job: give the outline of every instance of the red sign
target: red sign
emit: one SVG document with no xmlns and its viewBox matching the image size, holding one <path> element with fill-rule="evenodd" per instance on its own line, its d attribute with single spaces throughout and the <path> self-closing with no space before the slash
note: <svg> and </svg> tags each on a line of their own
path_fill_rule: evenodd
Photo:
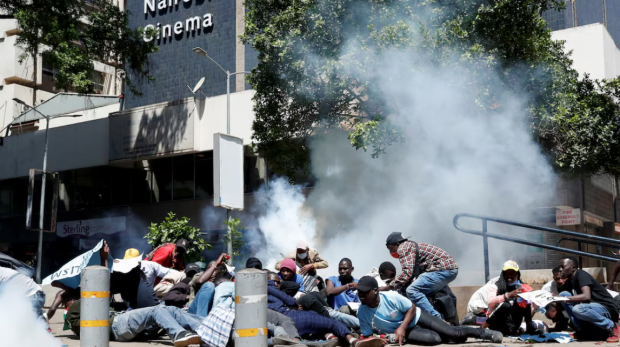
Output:
<svg viewBox="0 0 620 347">
<path fill-rule="evenodd" d="M 580 209 L 563 209 L 561 210 L 556 210 L 556 225 L 559 226 L 573 225 L 577 225 L 581 224 L 581 216 Z"/>
</svg>

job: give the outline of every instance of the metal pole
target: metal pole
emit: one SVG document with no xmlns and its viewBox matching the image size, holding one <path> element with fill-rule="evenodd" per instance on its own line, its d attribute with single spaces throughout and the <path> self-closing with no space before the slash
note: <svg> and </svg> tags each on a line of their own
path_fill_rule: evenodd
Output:
<svg viewBox="0 0 620 347">
<path fill-rule="evenodd" d="M 45 198 L 46 178 L 47 155 L 48 141 L 49 120 L 50 121 L 49 117 L 45 116 L 46 122 L 45 139 L 44 146 L 42 175 L 41 198 L 40 205 L 39 226 L 39 230 L 37 252 L 36 280 L 40 285 L 41 281 L 42 252 L 43 235 L 44 211 Z"/>
<path fill-rule="evenodd" d="M 110 272 L 108 268 L 103 266 L 89 266 L 84 269 L 81 274 L 80 331 L 80 347 L 109 347 L 109 312 L 110 290 Z"/>
<path fill-rule="evenodd" d="M 267 347 L 267 298 L 267 274 L 259 269 L 244 269 L 235 273 L 235 318 L 233 335 L 234 339 L 234 345 L 237 347 Z"/>
<path fill-rule="evenodd" d="M 230 135 L 230 78 L 231 74 L 226 70 L 227 76 L 227 135 Z M 227 248 L 228 250 L 228 255 L 230 256 L 229 263 L 232 267 L 233 261 L 233 237 L 230 226 L 229 224 L 227 227 L 228 236 L 229 235 Z M 230 224 L 231 218 L 231 214 L 230 209 L 227 209 L 227 220 Z"/>
<path fill-rule="evenodd" d="M 232 244 L 233 238 L 232 231 L 230 225 L 227 225 L 227 232 L 229 236 L 228 241 L 227 250 L 228 248 L 228 253 L 227 253 L 230 257 L 229 261 L 229 265 L 232 266 L 233 262 L 233 242 Z M 231 213 L 230 209 L 227 209 L 227 220 L 230 224 L 231 218 Z"/>
<path fill-rule="evenodd" d="M 489 264 L 488 245 L 488 239 L 486 235 L 487 233 L 487 221 L 485 218 L 482 222 L 483 244 L 484 253 L 485 275 L 485 282 L 486 284 L 489 280 L 490 274 Z"/>
<path fill-rule="evenodd" d="M 579 256 L 579 269 L 583 269 L 583 263 L 582 256 Z M 578 247 L 578 251 L 582 251 L 581 242 L 579 241 L 577 241 Z"/>
</svg>

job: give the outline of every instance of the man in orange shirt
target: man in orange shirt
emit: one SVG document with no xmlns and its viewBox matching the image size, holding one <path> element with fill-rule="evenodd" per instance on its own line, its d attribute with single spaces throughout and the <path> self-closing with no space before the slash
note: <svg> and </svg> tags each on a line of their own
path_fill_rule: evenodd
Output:
<svg viewBox="0 0 620 347">
<path fill-rule="evenodd" d="M 152 261 L 157 263 L 165 267 L 181 271 L 185 270 L 185 256 L 190 243 L 184 239 L 179 239 L 175 244 L 171 243 L 167 243 L 159 246 L 148 255 L 145 260 Z"/>
</svg>

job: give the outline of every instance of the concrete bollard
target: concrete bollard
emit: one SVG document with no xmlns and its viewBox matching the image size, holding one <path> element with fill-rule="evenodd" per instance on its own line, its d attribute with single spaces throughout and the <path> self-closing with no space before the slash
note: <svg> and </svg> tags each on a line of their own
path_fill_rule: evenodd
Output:
<svg viewBox="0 0 620 347">
<path fill-rule="evenodd" d="M 244 269 L 235 273 L 235 316 L 234 331 L 233 335 L 234 339 L 235 347 L 268 347 L 267 340 L 268 336 L 267 329 L 267 273 L 257 269 Z"/>
<path fill-rule="evenodd" d="M 82 270 L 81 276 L 81 280 L 80 347 L 109 347 L 109 330 L 110 282 L 110 272 L 108 268 L 101 266 L 89 266 Z"/>
</svg>

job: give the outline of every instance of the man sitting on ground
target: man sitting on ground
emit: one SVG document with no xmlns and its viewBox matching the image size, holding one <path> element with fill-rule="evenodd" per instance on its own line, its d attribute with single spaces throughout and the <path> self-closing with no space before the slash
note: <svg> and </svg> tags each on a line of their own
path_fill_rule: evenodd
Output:
<svg viewBox="0 0 620 347">
<path fill-rule="evenodd" d="M 474 293 L 470 299 L 467 306 L 467 313 L 465 317 L 461 320 L 460 325 L 472 325 L 481 324 L 486 321 L 488 310 L 488 294 L 492 287 L 499 279 L 499 277 L 495 277 L 488 282 Z"/>
<path fill-rule="evenodd" d="M 295 298 L 298 298 L 306 292 L 303 285 L 303 280 L 302 276 L 296 273 L 296 266 L 295 262 L 291 259 L 284 259 L 280 264 L 279 271 L 280 269 L 279 275 L 282 280 L 287 281 L 291 281 L 300 284 L 299 292 L 295 296 Z"/>
<path fill-rule="evenodd" d="M 350 259 L 344 257 L 339 263 L 339 276 L 331 276 L 326 281 L 326 294 L 327 294 L 330 307 L 341 312 L 354 315 L 355 313 L 348 305 L 349 302 L 360 303 L 356 288 L 358 280 L 352 276 L 354 268 Z"/>
<path fill-rule="evenodd" d="M 197 293 L 188 310 L 189 313 L 195 314 L 201 317 L 207 317 L 212 308 L 214 295 L 215 295 L 215 286 L 213 282 L 215 279 L 221 276 L 227 276 L 228 272 L 223 262 L 228 256 L 223 252 L 218 259 L 209 263 L 207 270 L 203 272 L 195 282 L 197 284 L 202 286 Z"/>
<path fill-rule="evenodd" d="M 202 323 L 202 319 L 194 315 L 186 313 L 180 309 L 175 307 L 157 305 L 153 307 L 130 310 L 116 315 L 111 315 L 109 319 L 109 328 L 110 340 L 122 342 L 130 341 L 139 336 L 147 337 L 150 333 L 163 328 L 173 342 L 175 347 L 184 347 L 193 344 L 201 344 L 202 340 L 195 332 Z M 72 304 L 67 313 L 67 320 L 72 330 L 79 338 L 80 334 L 80 317 L 81 309 L 80 299 Z"/>
<path fill-rule="evenodd" d="M 559 293 L 563 291 L 564 286 L 567 280 L 561 277 L 560 267 L 558 266 L 552 269 L 553 279 L 547 283 L 541 289 L 549 292 L 555 296 L 559 295 Z"/>
<path fill-rule="evenodd" d="M 416 243 L 403 237 L 400 232 L 393 232 L 388 237 L 386 241 L 386 246 L 393 258 L 399 258 L 402 268 L 402 272 L 399 277 L 387 286 L 380 288 L 381 291 L 392 290 L 397 290 L 408 285 L 406 292 L 409 299 L 423 310 L 427 311 L 435 317 L 442 318 L 441 314 L 432 306 L 427 297 L 433 295 L 451 282 L 457 277 L 458 271 L 458 265 L 448 253 L 437 247 L 429 244 L 421 243 Z M 420 273 L 418 277 L 414 279 L 414 273 L 416 262 L 416 249 L 420 250 L 417 256 L 419 260 L 419 267 Z"/>
<path fill-rule="evenodd" d="M 491 341 L 495 343 L 502 343 L 503 336 L 500 332 L 478 328 L 464 327 L 454 327 L 425 311 L 418 308 L 409 300 L 393 291 L 386 291 L 380 292 L 377 281 L 373 277 L 365 276 L 359 280 L 357 287 L 360 300 L 362 304 L 358 312 L 362 333 L 365 337 L 372 336 L 375 330 L 385 334 L 394 334 L 398 344 L 408 343 L 418 345 L 437 345 L 448 342 L 463 343 L 470 337 Z"/>
<path fill-rule="evenodd" d="M 569 282 L 567 284 L 572 290 L 572 294 L 566 291 L 560 293 L 560 296 L 568 297 L 568 301 L 563 301 L 562 304 L 564 309 L 570 318 L 577 332 L 585 328 L 584 322 L 592 323 L 595 327 L 608 333 L 607 342 L 616 343 L 619 341 L 620 327 L 617 322 L 619 317 L 617 304 L 612 297 L 603 286 L 594 279 L 591 275 L 577 267 L 578 263 L 574 257 L 565 257 L 560 262 L 561 277 Z"/>
<path fill-rule="evenodd" d="M 298 263 L 302 266 L 299 272 L 302 276 L 308 273 L 313 276 L 316 276 L 316 269 L 323 269 L 328 267 L 328 262 L 321 258 L 317 250 L 313 248 L 310 248 L 306 242 L 302 240 L 298 242 L 296 251 L 293 251 L 286 255 L 285 259 L 290 259 Z M 280 270 L 283 260 L 277 263 L 274 269 Z"/>
</svg>

